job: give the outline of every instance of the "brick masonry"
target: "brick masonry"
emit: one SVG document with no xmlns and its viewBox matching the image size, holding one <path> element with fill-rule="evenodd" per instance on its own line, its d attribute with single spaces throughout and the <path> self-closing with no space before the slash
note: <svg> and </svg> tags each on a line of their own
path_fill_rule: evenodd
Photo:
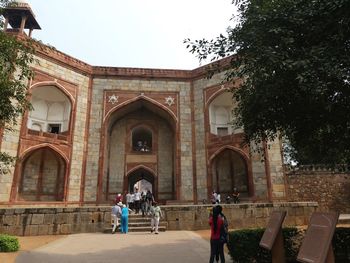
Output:
<svg viewBox="0 0 350 263">
<path fill-rule="evenodd" d="M 305 171 L 295 172 L 291 171 L 287 173 L 287 180 L 289 199 L 291 201 L 313 201 L 318 202 L 320 211 L 334 210 L 343 213 L 350 213 L 350 173 L 335 173 L 324 171 Z"/>
<path fill-rule="evenodd" d="M 111 208 L 106 206 L 102 207 L 80 207 L 58 208 L 8 208 L 0 209 L 0 233 L 4 233 L 23 236 L 73 234 L 74 233 L 103 232 L 105 228 L 109 228 L 111 220 Z M 285 221 L 285 226 L 295 226 L 306 225 L 311 215 L 317 208 L 317 204 L 312 202 L 306 202 L 302 203 L 248 204 L 228 205 L 223 205 L 223 211 L 229 222 L 230 228 L 242 228 L 265 227 L 269 219 L 269 216 L 272 211 L 287 211 L 287 215 Z M 164 219 L 168 224 L 168 230 L 197 230 L 209 228 L 208 221 L 209 212 L 212 206 L 208 205 L 201 205 L 185 206 L 179 205 L 177 206 L 162 206 L 161 208 L 164 213 Z"/>
</svg>

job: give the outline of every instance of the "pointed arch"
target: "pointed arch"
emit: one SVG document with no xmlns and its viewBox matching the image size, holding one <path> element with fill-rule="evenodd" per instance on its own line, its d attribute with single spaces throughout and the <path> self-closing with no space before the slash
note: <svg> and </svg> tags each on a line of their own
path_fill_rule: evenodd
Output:
<svg viewBox="0 0 350 263">
<path fill-rule="evenodd" d="M 68 168 L 67 170 L 68 164 L 67 160 L 63 154 L 59 152 L 59 150 L 49 144 L 32 147 L 22 154 L 19 168 L 20 174 L 18 185 L 18 191 L 17 196 L 18 200 L 29 201 L 65 201 Z"/>
<path fill-rule="evenodd" d="M 73 95 L 62 85 L 59 83 L 55 81 L 41 81 L 43 82 L 38 82 L 30 86 L 29 90 L 32 95 L 32 91 L 38 88 L 45 86 L 53 86 L 55 87 L 64 93 L 69 99 L 72 105 L 72 107 L 75 103 L 75 99 Z"/>
<path fill-rule="evenodd" d="M 212 189 L 219 191 L 224 190 L 225 194 L 229 194 L 233 189 L 233 187 L 237 187 L 237 182 L 239 182 L 238 184 L 244 191 L 247 196 L 245 197 L 253 197 L 255 192 L 254 188 L 252 170 L 251 164 L 251 160 L 247 154 L 242 150 L 236 147 L 230 145 L 226 145 L 221 147 L 211 155 L 209 159 L 208 180 L 208 193 L 211 193 Z M 225 189 L 220 189 L 220 185 L 224 188 Z"/>
<path fill-rule="evenodd" d="M 65 160 L 66 164 L 70 163 L 69 162 L 69 158 L 58 148 L 51 144 L 47 143 L 43 143 L 35 146 L 30 147 L 24 151 L 22 153 L 19 157 L 20 160 L 24 160 L 28 155 L 36 150 L 43 148 L 49 148 L 55 152 L 61 157 Z"/>
<path fill-rule="evenodd" d="M 249 156 L 242 150 L 236 147 L 229 145 L 225 145 L 220 148 L 211 155 L 209 159 L 209 163 L 211 163 L 216 156 L 217 156 L 225 150 L 227 150 L 228 149 L 238 153 L 245 161 L 246 162 L 248 163 L 250 160 Z"/>
<path fill-rule="evenodd" d="M 164 112 L 171 116 L 171 117 L 176 124 L 178 121 L 178 119 L 176 115 L 167 107 L 163 105 L 157 101 L 144 95 L 140 95 L 136 97 L 128 100 L 119 104 L 115 107 L 111 109 L 107 112 L 105 113 L 103 122 L 105 123 L 108 122 L 108 121 L 114 112 L 116 112 L 122 108 L 128 107 L 127 106 L 139 101 L 145 101 L 151 104 L 160 109 Z"/>
<path fill-rule="evenodd" d="M 146 166 L 141 164 L 142 165 L 136 165 L 138 166 L 134 167 L 128 171 L 127 172 L 126 177 L 129 177 L 130 174 L 140 169 L 143 169 L 153 174 L 155 178 L 156 176 L 156 174 L 154 170 Z"/>
<path fill-rule="evenodd" d="M 170 168 L 171 172 L 167 174 L 172 182 L 171 190 L 163 191 L 167 194 L 171 192 L 173 196 L 177 196 L 181 178 L 179 166 L 180 159 L 176 158 L 179 154 L 179 137 L 175 136 L 179 129 L 177 116 L 169 108 L 154 100 L 144 95 L 139 95 L 135 97 L 117 105 L 112 109 L 105 112 L 102 125 L 100 142 L 99 175 L 97 185 L 97 202 L 102 202 L 108 199 L 112 192 L 119 191 L 126 191 L 128 182 L 127 171 L 125 168 L 130 161 L 139 159 L 140 164 L 150 162 L 159 165 L 158 152 L 158 147 L 159 131 L 154 127 L 159 127 L 155 123 L 156 118 L 161 121 L 162 131 L 169 130 L 172 136 L 168 139 L 172 140 L 169 147 L 162 147 L 167 149 L 166 153 L 171 159 Z M 132 128 L 139 126 L 149 126 L 149 130 L 152 131 L 152 150 L 144 153 L 142 158 L 138 158 L 132 146 Z M 144 112 L 152 118 L 146 120 L 137 118 L 127 123 L 123 122 L 136 112 Z M 111 138 L 119 145 L 121 150 L 124 154 L 115 153 L 111 155 L 111 151 L 115 151 L 116 148 L 111 146 L 110 142 Z M 111 168 L 111 157 L 119 160 L 119 169 Z M 112 136 L 112 130 L 120 129 L 122 137 Z M 121 129 L 116 123 L 123 125 L 126 129 Z M 145 169 L 147 173 L 155 174 L 155 172 Z M 164 167 L 164 162 L 162 159 L 162 164 Z M 154 180 L 157 181 L 157 175 Z"/>
</svg>

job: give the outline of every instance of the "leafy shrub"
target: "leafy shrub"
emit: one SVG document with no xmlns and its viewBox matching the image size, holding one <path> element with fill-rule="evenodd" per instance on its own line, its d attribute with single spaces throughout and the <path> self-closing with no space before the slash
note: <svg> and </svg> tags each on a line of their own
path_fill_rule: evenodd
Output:
<svg viewBox="0 0 350 263">
<path fill-rule="evenodd" d="M 16 237 L 8 235 L 0 235 L 0 252 L 11 252 L 18 251 L 19 247 L 20 247 L 19 244 L 18 240 Z"/>
<path fill-rule="evenodd" d="M 228 246 L 230 254 L 234 262 L 257 262 L 262 263 L 267 262 L 271 263 L 271 252 L 265 249 L 260 247 L 259 244 L 265 230 L 265 229 L 260 228 L 258 229 L 246 229 L 235 231 L 229 233 L 229 239 Z M 292 260 L 296 257 L 299 246 L 298 241 L 300 240 L 297 238 L 293 239 L 293 237 L 298 237 L 299 233 L 298 228 L 285 228 L 282 230 L 283 234 L 285 247 L 286 247 L 285 251 L 287 262 L 296 262 Z"/>
<path fill-rule="evenodd" d="M 259 246 L 260 241 L 264 233 L 265 229 L 260 228 L 256 229 L 244 229 L 230 232 L 228 246 L 229 252 L 234 262 L 247 262 L 271 263 L 271 252 Z M 283 228 L 282 231 L 284 239 L 286 262 L 291 263 L 297 263 L 296 258 L 303 240 L 305 234 L 305 230 L 300 230 L 296 228 Z M 350 228 L 337 228 L 332 241 L 336 262 L 350 262 Z"/>
<path fill-rule="evenodd" d="M 340 228 L 336 228 L 336 229 L 332 242 L 333 247 L 336 260 L 336 262 L 350 262 L 350 228 L 338 227 Z"/>
</svg>

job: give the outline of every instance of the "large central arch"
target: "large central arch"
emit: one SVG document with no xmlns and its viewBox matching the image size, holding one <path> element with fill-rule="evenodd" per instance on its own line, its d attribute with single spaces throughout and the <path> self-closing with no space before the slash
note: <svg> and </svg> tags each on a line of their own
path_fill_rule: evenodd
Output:
<svg viewBox="0 0 350 263">
<path fill-rule="evenodd" d="M 104 121 L 103 130 L 101 141 L 100 168 L 97 198 L 100 203 L 112 200 L 115 193 L 124 192 L 128 189 L 129 179 L 133 177 L 128 177 L 130 171 L 136 166 L 141 165 L 148 167 L 156 173 L 151 176 L 157 180 L 149 178 L 158 194 L 159 200 L 172 200 L 178 198 L 178 189 L 179 173 L 178 162 L 176 157 L 178 152 L 178 124 L 175 115 L 167 108 L 143 96 L 142 96 L 116 107 L 108 113 Z M 147 151 L 141 152 L 135 149 L 139 147 L 135 143 L 135 134 L 141 138 L 146 138 L 153 145 L 147 145 Z M 143 137 L 140 135 L 144 130 L 147 134 Z"/>
</svg>

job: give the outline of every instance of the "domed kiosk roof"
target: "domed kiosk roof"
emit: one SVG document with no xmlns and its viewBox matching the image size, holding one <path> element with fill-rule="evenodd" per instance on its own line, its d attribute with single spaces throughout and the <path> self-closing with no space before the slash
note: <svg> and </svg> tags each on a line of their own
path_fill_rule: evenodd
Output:
<svg viewBox="0 0 350 263">
<path fill-rule="evenodd" d="M 8 19 L 8 21 L 12 28 L 20 28 L 22 17 L 27 17 L 26 21 L 25 26 L 24 28 L 29 29 L 41 29 L 40 25 L 38 23 L 35 18 L 35 16 L 28 3 L 26 0 L 16 0 L 11 4 L 7 7 L 5 8 L 3 13 L 4 17 Z"/>
</svg>

